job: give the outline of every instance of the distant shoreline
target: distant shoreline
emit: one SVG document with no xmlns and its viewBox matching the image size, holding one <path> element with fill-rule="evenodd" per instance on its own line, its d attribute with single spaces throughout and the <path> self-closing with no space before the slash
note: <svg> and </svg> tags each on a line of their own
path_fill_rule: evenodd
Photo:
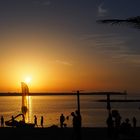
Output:
<svg viewBox="0 0 140 140">
<path fill-rule="evenodd" d="M 29 96 L 40 96 L 55 95 L 76 95 L 76 91 L 75 93 L 73 92 L 61 92 L 63 93 L 57 92 L 51 92 L 53 93 L 49 92 L 51 93 L 47 92 L 45 93 L 41 93 L 37 92 L 39 93 L 29 93 Z M 82 95 L 108 95 L 106 94 L 115 95 L 127 95 L 127 93 L 121 92 L 83 92 L 79 94 Z M 22 96 L 22 93 L 10 92 L 6 93 L 0 93 L 0 96 Z"/>
</svg>

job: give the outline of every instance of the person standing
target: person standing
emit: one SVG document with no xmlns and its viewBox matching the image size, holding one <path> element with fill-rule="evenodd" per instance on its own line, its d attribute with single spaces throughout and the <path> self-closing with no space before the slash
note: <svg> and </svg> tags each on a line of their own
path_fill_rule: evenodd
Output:
<svg viewBox="0 0 140 140">
<path fill-rule="evenodd" d="M 1 127 L 4 127 L 4 118 L 5 117 L 1 116 Z"/>
<path fill-rule="evenodd" d="M 61 113 L 60 120 L 60 127 L 63 128 L 65 119 L 65 116 L 62 114 Z"/>
<path fill-rule="evenodd" d="M 110 113 L 106 121 L 107 127 L 107 134 L 109 138 L 112 138 L 113 137 L 114 129 L 114 124 L 112 116 L 112 114 Z"/>
<path fill-rule="evenodd" d="M 77 110 L 75 111 L 76 117 L 76 124 L 77 138 L 79 140 L 81 140 L 81 132 L 82 122 L 82 118 L 80 113 L 79 110 Z"/>
<path fill-rule="evenodd" d="M 44 119 L 42 115 L 41 118 L 41 122 L 40 120 L 41 127 L 43 127 Z"/>
<path fill-rule="evenodd" d="M 12 122 L 12 127 L 14 127 L 15 122 L 14 117 L 12 114 L 12 120 L 11 118 Z"/>
<path fill-rule="evenodd" d="M 35 126 L 37 126 L 38 128 L 37 122 L 37 118 L 35 114 L 34 116 L 34 122 Z"/>
<path fill-rule="evenodd" d="M 80 134 L 79 131 L 80 133 L 79 129 L 80 131 L 79 127 L 79 123 L 77 115 L 76 116 L 75 112 L 71 112 L 71 116 L 74 118 L 72 118 L 73 132 L 73 139 L 80 140 Z"/>
<path fill-rule="evenodd" d="M 75 112 L 76 113 L 77 121 L 77 127 L 80 128 L 82 127 L 82 118 L 80 113 L 77 109 Z"/>
<path fill-rule="evenodd" d="M 136 128 L 136 125 L 137 121 L 135 115 L 132 120 L 133 122 L 133 128 Z"/>
</svg>

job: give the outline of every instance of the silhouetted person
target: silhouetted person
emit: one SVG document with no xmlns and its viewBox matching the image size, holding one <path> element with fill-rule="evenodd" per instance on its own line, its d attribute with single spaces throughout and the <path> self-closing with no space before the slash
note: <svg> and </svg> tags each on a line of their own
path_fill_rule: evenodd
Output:
<svg viewBox="0 0 140 140">
<path fill-rule="evenodd" d="M 137 121 L 135 117 L 135 115 L 132 120 L 133 124 L 133 128 L 136 128 L 136 125 Z"/>
<path fill-rule="evenodd" d="M 73 111 L 71 114 L 73 118 L 72 121 L 74 134 L 74 138 L 77 140 L 81 140 L 81 116 L 78 111 L 75 111 L 75 114 Z"/>
<path fill-rule="evenodd" d="M 121 126 L 122 130 L 123 133 L 127 135 L 130 135 L 131 133 L 131 126 L 130 122 L 128 118 L 126 118 L 124 122 L 123 122 Z"/>
<path fill-rule="evenodd" d="M 119 111 L 115 119 L 115 134 L 116 138 L 118 138 L 120 130 L 121 125 L 121 121 L 122 117 L 121 118 Z"/>
<path fill-rule="evenodd" d="M 77 125 L 76 122 L 77 124 L 77 119 L 75 113 L 73 112 L 71 112 L 71 116 L 73 117 L 72 120 L 73 130 L 73 134 L 74 138 L 77 138 L 77 130 L 76 129 Z"/>
<path fill-rule="evenodd" d="M 12 115 L 12 123 L 14 121 L 14 117 Z"/>
<path fill-rule="evenodd" d="M 115 127 L 118 128 L 120 127 L 121 123 L 121 117 L 119 113 L 118 113 L 115 118 Z"/>
<path fill-rule="evenodd" d="M 73 117 L 72 122 L 73 128 L 77 127 L 76 126 L 76 116 L 74 112 L 71 112 L 71 116 Z"/>
<path fill-rule="evenodd" d="M 82 122 L 82 118 L 80 112 L 77 110 L 75 111 L 76 115 L 76 124 L 77 138 L 79 140 L 81 140 L 81 130 Z"/>
<path fill-rule="evenodd" d="M 64 126 L 65 117 L 62 113 L 60 116 L 60 127 L 63 128 Z"/>
<path fill-rule="evenodd" d="M 1 127 L 4 127 L 4 118 L 5 117 L 1 116 Z"/>
<path fill-rule="evenodd" d="M 130 128 L 131 126 L 130 121 L 127 117 L 125 121 L 127 123 L 125 124 L 127 128 Z"/>
<path fill-rule="evenodd" d="M 41 116 L 41 120 L 40 121 L 41 127 L 43 127 L 44 120 L 43 116 Z"/>
<path fill-rule="evenodd" d="M 77 110 L 74 112 L 76 113 L 77 121 L 77 127 L 81 128 L 82 124 L 82 120 L 80 112 Z"/>
<path fill-rule="evenodd" d="M 37 124 L 37 118 L 35 114 L 34 117 L 34 122 L 35 126 L 39 126 Z"/>
<path fill-rule="evenodd" d="M 12 117 L 12 127 L 14 127 L 14 125 L 15 121 L 13 115 Z"/>
<path fill-rule="evenodd" d="M 69 120 L 69 116 L 68 117 L 67 115 L 66 120 Z"/>
<path fill-rule="evenodd" d="M 108 137 L 112 137 L 113 136 L 113 132 L 114 124 L 112 117 L 112 114 L 110 113 L 106 121 L 107 125 L 108 130 L 107 128 Z"/>
</svg>

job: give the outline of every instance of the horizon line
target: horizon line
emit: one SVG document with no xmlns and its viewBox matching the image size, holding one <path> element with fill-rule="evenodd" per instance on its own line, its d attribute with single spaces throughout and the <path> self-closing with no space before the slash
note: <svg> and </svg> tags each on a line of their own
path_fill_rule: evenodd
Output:
<svg viewBox="0 0 140 140">
<path fill-rule="evenodd" d="M 30 91 L 29 96 L 38 96 L 53 95 L 76 95 L 78 90 L 74 92 L 31 92 Z M 113 95 L 127 95 L 127 92 L 115 92 L 111 91 L 110 93 L 110 91 L 106 91 L 102 92 L 98 91 L 100 92 L 80 92 L 80 95 L 108 95 L 106 94 Z M 22 96 L 22 93 L 21 95 L 22 92 L 0 92 L 0 96 Z"/>
</svg>

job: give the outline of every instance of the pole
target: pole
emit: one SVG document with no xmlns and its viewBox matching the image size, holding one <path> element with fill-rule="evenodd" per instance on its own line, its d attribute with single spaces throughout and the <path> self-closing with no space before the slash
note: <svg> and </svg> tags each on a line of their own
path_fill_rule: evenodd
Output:
<svg viewBox="0 0 140 140">
<path fill-rule="evenodd" d="M 107 106 L 108 114 L 112 113 L 111 112 L 111 108 L 110 101 L 110 94 L 107 94 Z"/>
<path fill-rule="evenodd" d="M 78 89 L 77 94 L 77 104 L 79 114 L 80 112 L 80 99 L 79 94 L 80 94 Z"/>
<path fill-rule="evenodd" d="M 81 140 L 81 132 L 82 120 L 80 110 L 80 92 L 81 91 L 77 90 L 77 105 L 78 109 L 77 120 L 78 125 L 77 128 L 78 128 L 76 134 L 77 132 L 77 140 Z"/>
</svg>

